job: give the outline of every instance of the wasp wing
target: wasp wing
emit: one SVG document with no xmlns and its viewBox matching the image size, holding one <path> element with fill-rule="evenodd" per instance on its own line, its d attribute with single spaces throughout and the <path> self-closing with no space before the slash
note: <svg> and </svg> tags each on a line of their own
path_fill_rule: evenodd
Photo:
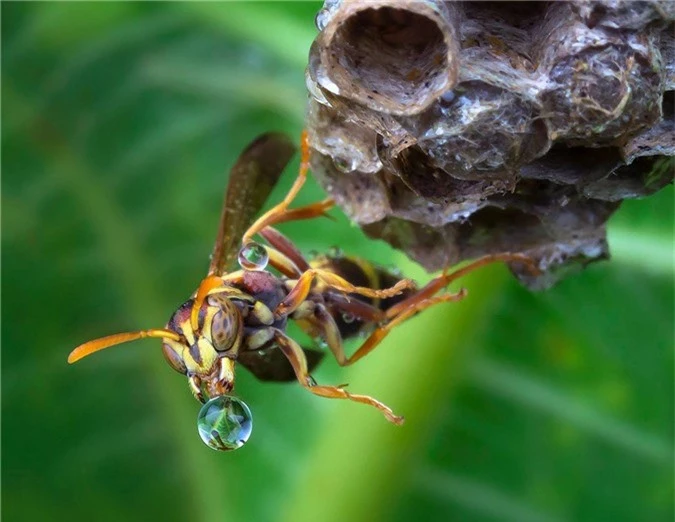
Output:
<svg viewBox="0 0 675 522">
<path fill-rule="evenodd" d="M 276 346 L 272 346 L 262 350 L 240 352 L 236 361 L 240 363 L 259 379 L 263 381 L 272 381 L 281 382 L 292 381 L 296 379 L 294 371 L 289 361 L 280 349 Z M 306 357 L 309 373 L 313 370 L 323 358 L 324 352 L 307 348 L 303 348 Z"/>
<path fill-rule="evenodd" d="M 209 275 L 222 275 L 231 267 L 238 253 L 242 235 L 252 223 L 279 179 L 281 174 L 295 152 L 296 148 L 288 137 L 279 133 L 266 133 L 254 140 L 241 154 L 231 170 L 225 196 L 218 230 L 209 268 Z"/>
</svg>

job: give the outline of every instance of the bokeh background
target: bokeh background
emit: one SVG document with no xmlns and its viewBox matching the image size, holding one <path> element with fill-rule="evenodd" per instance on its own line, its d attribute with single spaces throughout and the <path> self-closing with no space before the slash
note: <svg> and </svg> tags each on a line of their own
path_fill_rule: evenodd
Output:
<svg viewBox="0 0 675 522">
<path fill-rule="evenodd" d="M 341 369 L 329 358 L 315 375 L 321 383 L 350 383 L 350 390 L 373 394 L 407 417 L 405 427 L 397 428 L 366 407 L 316 398 L 297 386 L 260 383 L 241 369 L 236 387 L 254 412 L 255 430 L 246 448 L 226 455 L 204 447 L 196 432 L 197 405 L 183 380 L 164 363 L 156 339 L 126 345 L 68 367 L 65 356 L 79 342 L 114 332 L 160 326 L 194 289 L 206 270 L 229 164 L 254 136 L 269 129 L 300 135 L 305 105 L 304 68 L 319 3 L 2 3 L 2 512 L 4 521 L 137 521 L 346 521 L 667 521 L 673 518 L 674 331 L 672 186 L 647 200 L 626 203 L 608 225 L 614 260 L 596 264 L 544 293 L 532 294 L 520 287 L 502 266 L 487 268 L 464 281 L 471 294 L 462 304 L 438 306 L 397 329 L 378 350 L 353 368 Z M 282 226 L 305 252 L 341 246 L 424 280 L 429 276 L 380 242 L 369 241 L 336 210 L 336 219 Z M 298 200 L 306 204 L 323 196 L 313 181 Z M 279 199 L 294 178 L 290 169 L 272 199 Z"/>
</svg>

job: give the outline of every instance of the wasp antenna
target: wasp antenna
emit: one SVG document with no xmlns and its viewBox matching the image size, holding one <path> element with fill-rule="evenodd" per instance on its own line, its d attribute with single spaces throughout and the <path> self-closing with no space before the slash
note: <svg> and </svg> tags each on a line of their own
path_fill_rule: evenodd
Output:
<svg viewBox="0 0 675 522">
<path fill-rule="evenodd" d="M 71 352 L 68 357 L 68 363 L 71 364 L 91 354 L 110 347 L 123 343 L 147 337 L 160 338 L 168 338 L 180 342 L 182 337 L 174 331 L 163 329 L 151 329 L 134 332 L 120 333 L 93 340 L 80 345 Z"/>
<path fill-rule="evenodd" d="M 191 318 L 190 316 L 192 330 L 196 333 L 198 330 L 198 325 L 199 311 L 203 303 L 210 291 L 223 285 L 223 280 L 219 276 L 211 275 L 202 280 L 198 289 L 191 311 Z"/>
</svg>

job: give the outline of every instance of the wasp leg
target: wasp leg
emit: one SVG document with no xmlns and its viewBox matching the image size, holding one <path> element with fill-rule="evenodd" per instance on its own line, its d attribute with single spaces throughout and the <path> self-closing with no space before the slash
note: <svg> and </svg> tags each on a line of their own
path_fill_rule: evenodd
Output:
<svg viewBox="0 0 675 522">
<path fill-rule="evenodd" d="M 202 390 L 202 381 L 197 375 L 193 375 L 188 378 L 188 382 L 190 389 L 193 395 L 199 402 L 204 403 L 206 402 L 206 398 L 204 396 Z"/>
<path fill-rule="evenodd" d="M 311 268 L 303 273 L 293 288 L 280 304 L 279 304 L 274 312 L 276 317 L 280 317 L 291 313 L 305 301 L 311 289 L 312 283 L 318 279 L 330 288 L 335 289 L 348 294 L 353 293 L 373 298 L 388 298 L 399 294 L 407 289 L 415 288 L 414 282 L 408 279 L 403 279 L 399 281 L 392 287 L 385 289 L 374 289 L 366 287 L 354 286 L 343 278 L 327 270 Z"/>
<path fill-rule="evenodd" d="M 394 328 L 417 313 L 438 303 L 458 301 L 464 298 L 467 294 L 466 289 L 462 289 L 454 294 L 446 294 L 432 297 L 412 303 L 409 307 L 401 311 L 382 326 L 377 327 L 364 342 L 346 361 L 343 365 L 351 365 L 365 356 L 377 347 L 377 346 L 391 331 Z"/>
<path fill-rule="evenodd" d="M 387 318 L 385 311 L 371 304 L 369 304 L 357 299 L 352 299 L 348 300 L 342 299 L 331 299 L 329 296 L 326 300 L 329 305 L 330 309 L 337 311 L 343 314 L 351 315 L 364 322 L 378 324 L 384 322 Z"/>
<path fill-rule="evenodd" d="M 304 184 L 306 180 L 309 167 L 310 151 L 307 132 L 303 131 L 301 138 L 301 159 L 299 173 L 291 188 L 285 197 L 283 201 L 275 206 L 254 222 L 244 234 L 242 240 L 243 244 L 247 242 L 256 234 L 267 226 L 286 221 L 301 219 L 307 219 L 324 215 L 326 211 L 332 207 L 334 203 L 331 199 L 327 199 L 319 203 L 293 210 L 288 210 L 288 208 Z"/>
<path fill-rule="evenodd" d="M 493 254 L 482 257 L 463 267 L 449 273 L 447 269 L 440 275 L 433 279 L 426 285 L 418 291 L 390 308 L 386 312 L 388 318 L 392 319 L 409 308 L 414 307 L 417 302 L 426 300 L 431 297 L 454 281 L 483 266 L 500 261 L 507 262 L 519 262 L 525 264 L 528 269 L 535 275 L 540 273 L 539 269 L 531 258 L 522 254 L 502 253 L 504 254 Z"/>
<path fill-rule="evenodd" d="M 275 229 L 269 226 L 260 231 L 260 235 L 274 248 L 289 259 L 303 272 L 311 268 L 308 262 L 291 240 Z"/>
<path fill-rule="evenodd" d="M 346 391 L 343 387 L 335 386 L 325 386 L 317 385 L 308 372 L 306 357 L 301 347 L 292 339 L 279 330 L 276 330 L 274 338 L 277 344 L 289 361 L 293 369 L 300 384 L 315 395 L 326 398 L 345 399 L 372 406 L 380 410 L 389 421 L 399 425 L 403 423 L 404 419 L 403 417 L 395 415 L 391 409 L 379 401 L 371 397 L 363 395 L 352 394 Z"/>
<path fill-rule="evenodd" d="M 338 327 L 333 317 L 328 311 L 325 306 L 321 304 L 317 304 L 314 309 L 312 318 L 307 319 L 311 325 L 315 333 L 318 333 L 326 343 L 340 366 L 347 366 L 352 364 L 372 350 L 375 346 L 370 347 L 366 346 L 367 351 L 362 351 L 362 347 L 349 357 L 345 355 L 342 337 Z M 385 318 L 385 313 L 376 308 L 359 301 L 354 300 L 347 304 L 355 303 L 359 302 L 365 306 L 357 308 L 343 308 L 356 317 L 367 321 L 376 323 Z M 376 318 L 377 320 L 370 321 Z"/>
<path fill-rule="evenodd" d="M 265 246 L 267 252 L 269 257 L 269 264 L 283 275 L 292 279 L 298 279 L 304 272 L 293 260 L 283 253 L 273 247 Z"/>
<path fill-rule="evenodd" d="M 242 243 L 245 244 L 255 235 L 262 232 L 266 227 L 286 222 L 311 219 L 324 216 L 331 217 L 325 213 L 332 208 L 335 204 L 330 197 L 319 202 L 296 208 L 295 209 L 281 208 L 282 203 L 276 206 L 258 219 L 242 236 Z"/>
<path fill-rule="evenodd" d="M 338 303 L 337 305 L 341 310 L 349 312 L 359 318 L 381 324 L 351 356 L 345 359 L 344 353 L 338 354 L 331 348 L 340 365 L 349 365 L 359 360 L 372 351 L 388 334 L 392 329 L 417 313 L 438 303 L 443 302 L 459 301 L 465 297 L 467 293 L 463 288 L 458 293 L 435 296 L 435 294 L 452 282 L 474 270 L 491 263 L 501 261 L 515 261 L 525 263 L 534 274 L 539 271 L 532 259 L 524 255 L 506 253 L 485 256 L 462 268 L 449 273 L 445 272 L 431 281 L 424 287 L 410 296 L 378 315 L 375 310 L 369 310 L 370 306 L 364 303 L 359 303 L 354 306 L 350 303 Z M 341 346 L 338 352 L 342 352 Z"/>
</svg>

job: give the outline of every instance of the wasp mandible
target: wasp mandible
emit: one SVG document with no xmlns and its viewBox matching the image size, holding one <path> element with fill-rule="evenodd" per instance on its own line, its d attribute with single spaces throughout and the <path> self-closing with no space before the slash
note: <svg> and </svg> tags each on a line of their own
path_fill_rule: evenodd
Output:
<svg viewBox="0 0 675 522">
<path fill-rule="evenodd" d="M 256 216 L 295 152 L 294 144 L 282 134 L 270 133 L 260 136 L 241 154 L 231 171 L 208 273 L 192 296 L 177 309 L 164 328 L 116 334 L 84 343 L 71 352 L 67 362 L 73 363 L 95 352 L 126 342 L 147 337 L 161 338 L 163 355 L 173 369 L 186 376 L 193 395 L 203 404 L 198 419 L 199 432 L 205 443 L 214 449 L 231 450 L 242 446 L 250 436 L 253 418 L 245 403 L 233 395 L 236 363 L 240 363 L 261 380 L 272 381 L 296 380 L 308 391 L 321 397 L 350 400 L 376 407 L 391 423 L 402 424 L 404 419 L 381 402 L 369 396 L 350 393 L 341 386 L 319 385 L 310 374 L 325 354 L 321 351 L 302 347 L 286 333 L 288 319 L 296 321 L 311 337 L 322 340 L 341 366 L 353 364 L 373 350 L 397 325 L 425 309 L 438 303 L 462 300 L 466 295 L 464 288 L 456 293 L 443 292 L 451 282 L 484 265 L 499 261 L 524 263 L 532 272 L 538 271 L 529 257 L 519 254 L 506 253 L 485 256 L 458 270 L 444 272 L 419 289 L 412 280 L 399 277 L 363 259 L 336 254 L 319 256 L 308 261 L 293 243 L 275 228 L 279 223 L 323 217 L 335 204 L 331 199 L 298 208 L 289 207 L 307 179 L 310 155 L 307 133 L 302 132 L 300 172 L 283 200 L 256 220 Z M 345 354 L 342 340 L 365 333 L 365 340 L 350 357 Z M 259 236 L 265 244 L 253 242 Z"/>
</svg>

